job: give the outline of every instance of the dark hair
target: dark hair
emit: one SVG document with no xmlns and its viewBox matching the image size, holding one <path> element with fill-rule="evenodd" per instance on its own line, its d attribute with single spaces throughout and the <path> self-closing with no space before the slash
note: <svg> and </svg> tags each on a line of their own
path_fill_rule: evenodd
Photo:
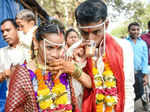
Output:
<svg viewBox="0 0 150 112">
<path fill-rule="evenodd" d="M 150 30 L 150 21 L 148 21 L 148 27 Z"/>
<path fill-rule="evenodd" d="M 100 0 L 86 0 L 92 2 L 98 2 L 102 0 Z"/>
<path fill-rule="evenodd" d="M 128 32 L 130 30 L 131 26 L 140 26 L 137 22 L 133 22 L 129 24 L 128 27 Z"/>
<path fill-rule="evenodd" d="M 38 41 L 43 40 L 43 37 L 42 36 L 47 33 L 57 33 L 58 35 L 59 31 L 64 34 L 64 27 L 62 23 L 57 20 L 50 20 L 52 21 L 40 24 L 36 32 L 36 37 Z"/>
<path fill-rule="evenodd" d="M 88 0 L 84 2 L 79 5 L 75 11 L 75 17 L 78 24 L 86 24 L 94 22 L 99 22 L 101 20 L 105 21 L 104 20 L 106 19 L 107 15 L 107 7 L 105 3 L 103 1 L 99 0 Z"/>
<path fill-rule="evenodd" d="M 67 38 L 70 32 L 75 32 L 78 36 L 79 38 L 79 35 L 77 31 L 75 29 L 71 28 L 67 30 L 65 36 L 65 40 L 67 40 Z"/>
<path fill-rule="evenodd" d="M 43 35 L 49 33 L 54 33 L 59 34 L 59 32 L 63 33 L 64 36 L 64 28 L 63 24 L 59 21 L 55 19 L 54 19 L 48 22 L 41 23 L 36 31 L 36 38 L 38 42 L 42 40 L 43 40 Z M 32 40 L 31 51 L 32 49 L 32 56 L 31 56 L 33 60 L 36 56 L 35 55 L 34 47 L 34 44 Z"/>
<path fill-rule="evenodd" d="M 18 26 L 16 23 L 14 19 L 9 18 L 4 20 L 3 20 L 0 25 L 3 25 L 4 23 L 9 21 L 10 22 L 11 22 L 14 27 L 17 28 Z"/>
</svg>

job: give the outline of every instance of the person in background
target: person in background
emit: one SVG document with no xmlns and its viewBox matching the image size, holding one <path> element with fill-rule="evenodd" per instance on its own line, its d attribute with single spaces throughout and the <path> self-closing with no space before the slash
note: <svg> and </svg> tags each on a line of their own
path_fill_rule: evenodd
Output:
<svg viewBox="0 0 150 112">
<path fill-rule="evenodd" d="M 82 38 L 81 40 L 79 34 L 75 29 L 71 28 L 67 30 L 65 36 L 66 45 L 66 49 L 70 49 L 69 50 L 73 48 L 71 47 L 77 46 L 75 45 L 82 42 Z M 84 59 L 83 57 L 82 57 L 84 52 L 83 48 L 79 47 L 81 48 L 76 49 L 74 48 L 72 52 L 73 52 L 74 58 L 75 61 L 78 62 L 83 63 Z"/>
<path fill-rule="evenodd" d="M 13 73 L 13 70 L 12 70 L 15 65 L 19 64 L 23 64 L 25 59 L 24 54 L 24 48 L 19 42 L 19 38 L 17 32 L 17 26 L 16 22 L 12 19 L 4 19 L 6 20 L 2 21 L 1 25 L 1 29 L 4 40 L 8 43 L 8 46 L 1 48 L 0 49 L 0 82 L 8 82 L 7 83 L 8 86 L 9 84 L 9 79 L 6 81 L 6 79 L 10 77 L 12 71 Z M 0 88 L 0 100 L 1 103 L 0 108 L 0 112 L 4 112 L 5 103 L 6 99 L 6 94 L 7 88 L 6 86 L 4 91 L 3 89 L 5 88 L 2 86 L 1 87 L 3 88 Z M 2 99 L 3 102 L 1 102 Z"/>
<path fill-rule="evenodd" d="M 149 71 L 148 74 L 150 75 L 150 21 L 149 20 L 147 26 L 148 26 L 148 32 L 144 34 L 141 35 L 141 39 L 143 39 L 146 43 L 148 48 L 148 71 Z M 142 103 L 145 110 L 150 110 L 150 107 L 148 106 L 148 103 L 150 103 L 150 102 L 146 102 L 142 100 Z M 150 90 L 150 87 L 149 90 Z M 148 78 L 148 79 L 150 79 Z M 150 81 L 150 80 L 149 80 Z M 145 91 L 146 92 L 146 91 Z"/>
<path fill-rule="evenodd" d="M 80 38 L 78 33 L 75 29 L 71 28 L 67 30 L 65 35 L 66 47 L 66 53 L 70 51 L 71 49 L 73 59 L 82 69 L 85 65 L 84 60 L 85 62 L 84 52 L 83 48 L 74 48 L 74 46 L 82 41 Z M 75 90 L 75 94 L 78 102 L 78 106 L 80 107 L 80 111 L 82 112 L 82 107 L 83 91 L 83 87 L 81 83 L 77 80 L 73 78 L 72 81 L 73 79 L 72 83 Z"/>
<path fill-rule="evenodd" d="M 35 36 L 35 32 L 37 28 L 36 23 L 36 18 L 33 12 L 27 9 L 24 9 L 20 11 L 16 16 L 16 22 L 18 26 L 18 30 L 19 40 L 21 43 L 26 49 L 25 51 L 26 61 L 29 62 L 31 58 L 31 46 L 33 41 L 33 44 L 35 40 L 36 42 Z"/>
<path fill-rule="evenodd" d="M 133 48 L 134 54 L 134 67 L 135 81 L 134 90 L 135 88 L 135 93 L 136 97 L 135 100 L 136 102 L 139 98 L 140 99 L 144 92 L 144 84 L 145 86 L 148 82 L 148 49 L 146 44 L 141 38 L 139 35 L 140 33 L 140 26 L 137 22 L 133 22 L 128 25 L 128 29 L 129 37 L 128 35 L 127 39 L 131 44 Z"/>
<path fill-rule="evenodd" d="M 150 20 L 147 25 L 148 27 L 148 32 L 144 34 L 141 35 L 141 39 L 143 39 L 146 43 L 148 47 L 148 63 L 150 66 Z"/>
<path fill-rule="evenodd" d="M 83 38 L 86 42 L 93 42 L 93 40 L 96 44 L 96 53 L 93 52 L 93 57 L 92 55 L 87 58 L 87 63 L 84 69 L 83 70 L 87 73 L 88 73 L 92 80 L 92 89 L 84 88 L 84 93 L 82 105 L 82 112 L 134 112 L 134 97 L 135 97 L 133 85 L 134 85 L 134 77 L 133 58 L 133 54 L 132 47 L 128 41 L 126 40 L 121 39 L 113 37 L 107 33 L 106 32 L 109 22 L 107 19 L 107 7 L 105 3 L 103 1 L 99 0 L 87 0 L 83 2 L 76 8 L 75 12 L 75 16 L 79 30 Z M 83 41 L 82 46 L 84 43 Z M 88 55 L 88 50 L 87 53 Z"/>
<path fill-rule="evenodd" d="M 80 40 L 79 35 L 78 33 L 75 29 L 71 28 L 67 30 L 65 36 L 66 44 L 68 48 L 73 44 L 79 40 L 79 38 Z"/>
</svg>

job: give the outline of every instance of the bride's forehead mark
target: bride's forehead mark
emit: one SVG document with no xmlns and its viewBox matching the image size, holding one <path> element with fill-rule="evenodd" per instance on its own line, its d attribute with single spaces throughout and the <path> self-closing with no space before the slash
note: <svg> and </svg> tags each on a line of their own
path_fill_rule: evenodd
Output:
<svg viewBox="0 0 150 112">
<path fill-rule="evenodd" d="M 90 27 L 89 29 L 88 27 L 88 33 L 92 32 L 91 31 Z"/>
</svg>

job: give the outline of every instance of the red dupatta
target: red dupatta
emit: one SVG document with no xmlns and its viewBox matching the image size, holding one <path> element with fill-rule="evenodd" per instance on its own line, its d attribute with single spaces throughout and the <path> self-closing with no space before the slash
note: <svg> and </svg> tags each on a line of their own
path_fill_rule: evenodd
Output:
<svg viewBox="0 0 150 112">
<path fill-rule="evenodd" d="M 106 58 L 108 61 L 116 79 L 117 83 L 117 90 L 118 102 L 116 106 L 115 107 L 115 112 L 124 112 L 124 100 L 125 96 L 124 83 L 125 77 L 124 79 L 123 62 L 123 51 L 119 44 L 108 34 L 106 34 Z M 84 72 L 88 73 L 92 80 L 92 89 L 88 89 L 86 88 L 84 89 L 84 93 L 82 107 L 82 112 L 96 112 L 96 94 L 95 90 L 94 79 L 92 71 L 92 59 L 90 58 L 87 59 L 87 64 L 85 68 L 84 67 Z"/>
</svg>

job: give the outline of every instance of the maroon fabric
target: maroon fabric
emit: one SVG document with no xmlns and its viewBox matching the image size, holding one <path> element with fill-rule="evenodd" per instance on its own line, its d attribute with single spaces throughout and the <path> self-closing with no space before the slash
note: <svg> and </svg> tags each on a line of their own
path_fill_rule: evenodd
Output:
<svg viewBox="0 0 150 112">
<path fill-rule="evenodd" d="M 150 66 L 150 32 L 149 32 L 145 34 L 140 35 L 142 36 L 140 37 L 147 43 L 148 49 L 148 63 Z"/>
<path fill-rule="evenodd" d="M 125 96 L 124 83 L 124 79 L 123 64 L 123 52 L 121 47 L 115 41 L 110 35 L 106 34 L 106 57 L 110 64 L 110 66 L 113 72 L 117 82 L 117 90 L 118 102 L 115 108 L 115 112 L 124 112 L 124 100 Z M 96 112 L 96 95 L 94 82 L 94 78 L 92 72 L 92 60 L 88 58 L 86 67 L 84 68 L 84 72 L 88 73 L 92 80 L 92 89 L 88 89 L 86 88 L 84 89 L 84 93 L 82 107 L 83 112 Z"/>
<path fill-rule="evenodd" d="M 21 66 L 19 68 L 18 66 L 15 72 L 12 76 L 10 81 L 9 92 L 6 102 L 5 112 L 38 112 L 38 109 L 36 101 L 35 94 L 33 89 L 32 82 L 31 82 L 29 73 L 27 69 Z"/>
</svg>

